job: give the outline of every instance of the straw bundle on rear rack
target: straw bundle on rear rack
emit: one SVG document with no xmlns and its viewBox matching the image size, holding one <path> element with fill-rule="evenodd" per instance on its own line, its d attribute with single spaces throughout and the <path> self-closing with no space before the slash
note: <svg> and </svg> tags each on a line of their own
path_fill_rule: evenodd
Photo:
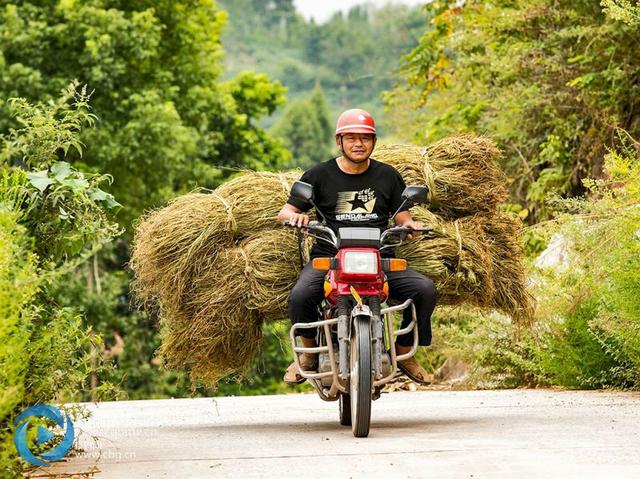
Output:
<svg viewBox="0 0 640 479">
<path fill-rule="evenodd" d="M 429 209 L 447 219 L 454 219 L 463 216 L 494 212 L 498 204 L 506 201 L 505 177 L 498 164 L 501 155 L 500 151 L 493 142 L 485 138 L 467 135 L 443 139 L 427 147 L 400 145 L 381 145 L 375 151 L 373 157 L 391 165 L 399 171 L 407 184 L 426 185 L 429 189 Z"/>
<path fill-rule="evenodd" d="M 210 193 L 194 193 L 177 198 L 166 207 L 149 213 L 139 221 L 134 240 L 131 263 L 135 276 L 133 288 L 141 302 L 156 309 L 160 317 L 162 341 L 161 352 L 169 366 L 191 370 L 192 378 L 212 387 L 222 377 L 247 371 L 261 342 L 261 326 L 264 321 L 286 320 L 287 298 L 300 270 L 295 232 L 277 225 L 276 216 L 287 199 L 291 185 L 301 174 L 300 170 L 281 174 L 245 172 Z M 379 147 L 372 157 L 393 165 L 401 172 L 407 184 L 426 184 L 431 189 L 429 206 L 412 208 L 413 218 L 434 229 L 430 235 L 410 242 L 398 248 L 397 255 L 406 259 L 411 267 L 434 279 L 439 292 L 440 304 L 454 305 L 464 303 L 503 311 L 520 324 L 530 321 L 533 311 L 533 299 L 526 289 L 524 268 L 518 238 L 521 221 L 497 212 L 497 205 L 506 198 L 503 176 L 498 166 L 499 151 L 490 140 L 471 136 L 460 136 L 446 139 L 427 147 L 389 145 Z"/>
</svg>

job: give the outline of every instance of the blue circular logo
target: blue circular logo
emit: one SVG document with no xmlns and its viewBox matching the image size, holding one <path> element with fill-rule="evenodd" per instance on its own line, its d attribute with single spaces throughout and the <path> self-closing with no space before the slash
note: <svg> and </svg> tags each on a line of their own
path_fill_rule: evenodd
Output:
<svg viewBox="0 0 640 479">
<path fill-rule="evenodd" d="M 56 461 L 64 457 L 72 447 L 74 439 L 74 429 L 71 421 L 67 414 L 66 421 L 66 428 L 64 418 L 60 410 L 52 406 L 45 404 L 29 407 L 16 418 L 15 423 L 17 426 L 14 436 L 14 443 L 17 450 L 21 457 L 33 465 L 44 466 L 50 465 L 47 461 Z M 29 425 L 29 418 L 42 417 L 47 418 L 55 422 L 60 427 L 65 429 L 65 434 L 63 440 L 55 447 L 37 457 L 32 453 L 28 446 L 27 437 L 27 429 Z M 41 445 L 47 442 L 56 435 L 48 429 L 42 426 L 38 426 L 38 431 L 36 444 Z"/>
</svg>

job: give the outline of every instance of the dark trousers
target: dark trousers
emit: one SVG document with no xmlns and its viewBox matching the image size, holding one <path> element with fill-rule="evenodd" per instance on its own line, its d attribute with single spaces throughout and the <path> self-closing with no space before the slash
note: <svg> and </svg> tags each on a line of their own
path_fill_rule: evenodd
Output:
<svg viewBox="0 0 640 479">
<path fill-rule="evenodd" d="M 431 279 L 409 268 L 406 272 L 386 272 L 389 288 L 389 298 L 403 302 L 410 298 L 414 301 L 418 325 L 419 345 L 428 346 L 431 342 L 431 315 L 436 305 L 437 295 L 435 284 Z M 292 323 L 304 323 L 317 321 L 319 317 L 317 308 L 324 297 L 323 285 L 326 272 L 313 269 L 309 262 L 301 272 L 297 282 L 290 294 L 288 302 L 288 309 L 289 317 Z M 413 343 L 413 333 L 397 337 L 397 344 L 410 347 Z M 411 308 L 406 308 L 404 312 L 402 327 L 407 326 L 411 320 Z M 298 334 L 310 338 L 315 338 L 316 329 L 302 329 Z"/>
</svg>

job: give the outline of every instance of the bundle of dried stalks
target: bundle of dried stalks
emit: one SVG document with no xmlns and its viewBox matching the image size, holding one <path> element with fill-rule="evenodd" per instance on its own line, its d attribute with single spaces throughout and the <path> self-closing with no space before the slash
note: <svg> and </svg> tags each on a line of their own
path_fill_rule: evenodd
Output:
<svg viewBox="0 0 640 479">
<path fill-rule="evenodd" d="M 247 371 L 260 344 L 262 321 L 257 312 L 247 308 L 251 292 L 248 282 L 251 273 L 251 267 L 242 248 L 230 247 L 216 252 L 213 260 L 204 260 L 198 265 L 196 273 L 178 301 L 172 292 L 159 295 L 162 346 L 160 351 L 168 366 L 190 369 L 193 379 L 198 379 L 208 386 L 214 386 L 219 379 L 232 373 L 239 374 Z"/>
<path fill-rule="evenodd" d="M 495 143 L 486 138 L 469 135 L 447 137 L 427 147 L 408 145 L 380 145 L 376 149 L 372 157 L 391 165 L 399 171 L 407 184 L 426 185 L 430 191 L 430 209 L 448 219 L 455 219 L 462 216 L 493 212 L 498 204 L 505 201 L 507 197 L 505 177 L 498 163 L 501 154 Z"/>
<path fill-rule="evenodd" d="M 226 199 L 231 206 L 231 210 L 235 223 L 237 237 L 247 237 L 264 228 L 271 229 L 276 225 L 277 214 L 288 199 L 291 187 L 294 181 L 298 180 L 303 173 L 298 170 L 282 173 L 255 172 L 249 171 L 244 172 L 217 188 L 216 193 Z"/>
<path fill-rule="evenodd" d="M 487 244 L 493 264 L 492 269 L 492 276 L 496 291 L 493 303 L 495 308 L 502 311 L 511 316 L 516 324 L 524 326 L 530 325 L 533 320 L 536 305 L 534 298 L 529 290 L 520 236 L 522 229 L 522 220 L 504 213 L 498 213 L 489 218 L 484 224 L 485 235 L 488 239 Z"/>
<path fill-rule="evenodd" d="M 273 231 L 265 231 L 243 241 L 241 247 L 249 261 L 251 270 L 249 277 L 250 298 L 248 302 L 248 308 L 257 310 L 263 318 L 270 321 L 287 319 L 287 299 L 300 271 L 300 263 L 295 232 L 288 229 L 281 228 Z"/>
<path fill-rule="evenodd" d="M 193 279 L 201 263 L 211 261 L 222 247 L 232 244 L 236 224 L 231 212 L 230 205 L 220 194 L 214 193 L 194 193 L 178 197 L 172 201 L 164 208 L 150 212 L 140 219 L 136 227 L 132 248 L 130 266 L 136 275 L 132 287 L 138 299 L 145 303 L 170 294 L 173 298 L 173 303 L 179 302 L 185 289 Z"/>
<path fill-rule="evenodd" d="M 423 222 L 426 227 L 432 228 L 432 232 L 424 236 L 404 244 L 397 249 L 397 255 L 407 260 L 410 267 L 434 280 L 439 294 L 439 304 L 453 305 L 468 302 L 481 307 L 491 307 L 494 295 L 494 286 L 492 278 L 492 261 L 486 243 L 483 227 L 486 218 L 479 216 L 473 216 L 448 222 L 422 207 L 416 207 L 411 210 L 414 219 Z"/>
<path fill-rule="evenodd" d="M 222 308 L 210 317 L 180 318 L 180 312 L 165 310 L 160 318 L 162 344 L 159 353 L 169 368 L 189 370 L 194 384 L 200 383 L 208 387 L 215 387 L 220 379 L 232 376 L 239 376 L 248 371 L 261 344 L 262 334 L 262 322 L 256 313 L 242 308 L 233 309 L 234 304 L 229 303 L 232 309 Z M 229 316 L 240 317 L 243 321 L 225 321 Z"/>
</svg>

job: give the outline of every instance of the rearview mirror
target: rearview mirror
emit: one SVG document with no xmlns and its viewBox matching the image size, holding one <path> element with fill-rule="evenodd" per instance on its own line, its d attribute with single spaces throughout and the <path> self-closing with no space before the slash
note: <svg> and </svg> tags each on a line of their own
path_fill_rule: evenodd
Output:
<svg viewBox="0 0 640 479">
<path fill-rule="evenodd" d="M 299 181 L 295 181 L 292 186 L 291 191 L 291 196 L 302 201 L 306 203 L 313 203 L 313 188 L 310 184 L 303 182 Z"/>
<path fill-rule="evenodd" d="M 322 225 L 326 223 L 326 219 L 324 215 L 317 206 L 314 202 L 313 186 L 305 182 L 299 181 L 295 181 L 292 186 L 290 192 L 292 197 L 302 201 L 305 203 L 310 204 L 315 208 L 316 212 L 322 221 Z"/>
<path fill-rule="evenodd" d="M 423 204 L 427 202 L 428 188 L 425 186 L 419 186 L 411 185 L 406 187 L 402 194 L 402 198 L 406 201 L 407 204 L 414 205 L 419 204 Z"/>
<path fill-rule="evenodd" d="M 417 204 L 423 204 L 427 202 L 428 190 L 427 186 L 421 186 L 409 185 L 411 186 L 406 186 L 401 196 L 403 201 L 400 206 L 396 211 L 391 218 L 392 220 L 397 216 L 398 212 L 407 207 L 410 207 Z"/>
</svg>

